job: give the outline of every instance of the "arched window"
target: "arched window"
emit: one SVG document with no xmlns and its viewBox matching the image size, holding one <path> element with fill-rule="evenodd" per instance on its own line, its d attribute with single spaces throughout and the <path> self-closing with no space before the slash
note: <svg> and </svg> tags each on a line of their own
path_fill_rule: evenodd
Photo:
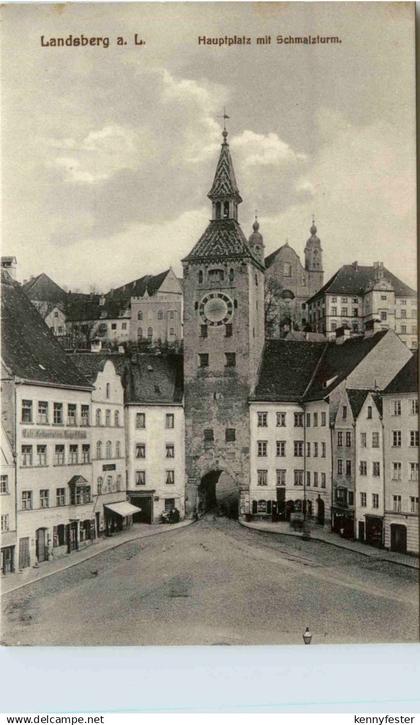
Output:
<svg viewBox="0 0 420 725">
<path fill-rule="evenodd" d="M 111 389 L 110 383 L 106 383 L 106 398 L 109 399 L 110 397 L 110 387 Z"/>
<path fill-rule="evenodd" d="M 120 458 L 121 456 L 121 446 L 120 441 L 117 441 L 116 444 L 116 448 L 115 452 L 116 458 Z"/>
<path fill-rule="evenodd" d="M 102 441 L 98 441 L 96 445 L 96 455 L 99 460 L 102 458 Z"/>
<path fill-rule="evenodd" d="M 232 281 L 233 281 L 234 277 L 234 270 L 231 268 L 229 271 L 229 280 Z"/>
<path fill-rule="evenodd" d="M 121 491 L 122 487 L 122 477 L 120 473 L 119 475 L 118 473 L 116 482 L 117 486 L 117 491 Z"/>
<path fill-rule="evenodd" d="M 159 320 L 162 320 L 163 318 L 163 311 L 161 310 L 159 310 L 157 316 Z"/>
<path fill-rule="evenodd" d="M 141 327 L 139 328 L 138 328 L 137 332 L 137 336 L 138 340 L 141 340 L 143 337 L 143 331 Z"/>
<path fill-rule="evenodd" d="M 102 422 L 101 418 L 102 418 L 101 410 L 99 409 L 97 409 L 96 412 L 96 426 L 101 426 Z"/>
<path fill-rule="evenodd" d="M 198 274 L 198 279 L 199 283 L 202 283 L 203 281 L 203 272 L 201 269 Z"/>
<path fill-rule="evenodd" d="M 97 482 L 97 494 L 100 495 L 102 494 L 103 479 L 102 477 L 98 477 Z"/>
<path fill-rule="evenodd" d="M 220 219 L 221 217 L 221 202 L 216 202 L 216 219 Z"/>
<path fill-rule="evenodd" d="M 112 457 L 112 446 L 111 441 L 107 441 L 106 444 L 106 458 L 108 459 Z"/>
<path fill-rule="evenodd" d="M 147 333 L 148 339 L 151 340 L 152 340 L 153 336 L 153 328 L 151 327 L 149 327 Z"/>
<path fill-rule="evenodd" d="M 119 411 L 115 411 L 114 416 L 114 423 L 115 427 L 119 427 L 120 423 L 119 418 Z"/>
<path fill-rule="evenodd" d="M 143 313 L 142 311 L 138 311 L 137 315 L 137 319 L 139 320 L 143 320 Z"/>
<path fill-rule="evenodd" d="M 112 489 L 112 485 L 113 481 L 112 475 L 108 475 L 107 478 L 107 489 L 109 493 Z"/>
<path fill-rule="evenodd" d="M 223 218 L 229 218 L 229 202 L 227 201 L 225 201 L 223 205 Z"/>
</svg>

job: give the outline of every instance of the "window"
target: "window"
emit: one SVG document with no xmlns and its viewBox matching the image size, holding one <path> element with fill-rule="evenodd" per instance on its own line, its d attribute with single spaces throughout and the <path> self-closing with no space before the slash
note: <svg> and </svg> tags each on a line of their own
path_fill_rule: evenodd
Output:
<svg viewBox="0 0 420 725">
<path fill-rule="evenodd" d="M 342 416 L 343 420 L 347 419 L 347 407 L 348 406 L 344 405 L 342 407 Z"/>
<path fill-rule="evenodd" d="M 338 432 L 337 435 L 337 445 L 338 447 L 342 447 L 343 445 L 343 434 L 342 432 Z"/>
<path fill-rule="evenodd" d="M 332 298 L 331 296 L 331 301 L 332 303 L 336 303 L 337 301 L 337 297 L 333 296 Z"/>
<path fill-rule="evenodd" d="M 28 490 L 24 490 L 23 492 L 22 490 L 22 510 L 32 510 L 33 506 L 33 500 L 32 491 Z"/>
<path fill-rule="evenodd" d="M 367 434 L 365 433 L 361 433 L 361 446 L 362 448 L 366 448 L 367 446 Z"/>
<path fill-rule="evenodd" d="M 303 481 L 304 472 L 303 470 L 299 470 L 295 469 L 294 472 L 294 484 L 295 486 L 299 486 L 303 485 L 304 479 Z"/>
<path fill-rule="evenodd" d="M 307 487 L 310 487 L 311 485 L 311 473 L 312 472 L 308 471 L 306 473 L 306 483 Z"/>
<path fill-rule="evenodd" d="M 400 310 L 401 316 L 402 319 L 406 319 L 407 315 L 407 311 L 404 309 L 402 309 Z"/>
<path fill-rule="evenodd" d="M 309 427 L 310 427 L 311 421 L 311 415 L 312 414 L 308 413 L 306 415 L 306 426 Z"/>
<path fill-rule="evenodd" d="M 119 493 L 122 489 L 122 475 L 120 474 L 118 474 L 116 480 L 116 489 Z"/>
<path fill-rule="evenodd" d="M 338 475 L 342 475 L 343 473 L 343 463 L 342 459 L 337 459 L 337 473 Z"/>
<path fill-rule="evenodd" d="M 146 445 L 144 444 L 136 444 L 136 458 L 145 458 L 146 456 Z"/>
<path fill-rule="evenodd" d="M 115 411 L 114 414 L 114 425 L 115 427 L 119 427 L 120 425 L 119 415 L 119 411 Z"/>
<path fill-rule="evenodd" d="M 332 316 L 337 316 L 337 308 L 338 307 L 334 306 L 331 308 L 331 312 Z"/>
<path fill-rule="evenodd" d="M 111 412 L 108 408 L 105 412 L 105 425 L 106 427 L 110 427 L 111 425 Z"/>
<path fill-rule="evenodd" d="M 161 310 L 159 310 L 157 315 L 157 319 L 160 320 L 164 319 L 163 318 L 163 311 Z"/>
<path fill-rule="evenodd" d="M 138 340 L 142 340 L 143 338 L 143 330 L 140 326 L 137 330 L 137 338 Z"/>
<path fill-rule="evenodd" d="M 365 492 L 361 492 L 360 495 L 360 506 L 362 507 L 366 507 L 367 503 L 367 495 Z"/>
<path fill-rule="evenodd" d="M 203 323 L 200 327 L 200 337 L 205 338 L 209 337 L 208 336 L 208 326 L 204 324 Z"/>
<path fill-rule="evenodd" d="M 62 425 L 63 423 L 63 404 L 61 403 L 56 403 L 56 401 L 53 405 L 53 421 L 55 425 Z"/>
<path fill-rule="evenodd" d="M 303 456 L 304 452 L 303 445 L 303 441 L 294 441 L 294 455 L 295 457 L 299 457 Z"/>
<path fill-rule="evenodd" d="M 37 445 L 37 465 L 40 466 L 46 466 L 47 464 L 47 446 L 45 445 Z"/>
<path fill-rule="evenodd" d="M 322 488 L 326 488 L 326 475 L 323 471 L 321 474 L 321 486 Z"/>
<path fill-rule="evenodd" d="M 387 319 L 387 312 L 385 311 L 381 311 L 380 314 L 380 320 L 382 321 L 386 321 Z"/>
<path fill-rule="evenodd" d="M 393 431 L 392 434 L 392 443 L 393 447 L 401 447 L 401 431 Z"/>
<path fill-rule="evenodd" d="M 102 441 L 98 441 L 96 445 L 96 456 L 99 461 L 102 457 Z"/>
<path fill-rule="evenodd" d="M 9 531 L 9 514 L 2 514 L 1 517 L 0 522 L 1 520 L 1 532 L 5 532 Z"/>
<path fill-rule="evenodd" d="M 203 272 L 201 269 L 198 274 L 198 282 L 201 283 L 203 282 Z M 219 208 L 219 217 L 217 218 L 220 218 L 220 205 Z"/>
<path fill-rule="evenodd" d="M 277 427 L 282 427 L 286 426 L 286 413 L 284 412 L 277 412 L 276 415 L 276 423 Z"/>
<path fill-rule="evenodd" d="M 222 269 L 212 269 L 208 271 L 208 277 L 210 282 L 219 282 L 224 280 L 224 270 Z"/>
<path fill-rule="evenodd" d="M 289 263 L 284 263 L 283 268 L 283 276 L 287 277 L 291 277 L 292 270 L 291 269 L 291 264 Z"/>
<path fill-rule="evenodd" d="M 392 465 L 392 480 L 401 480 L 402 465 L 401 462 L 393 462 Z"/>
<path fill-rule="evenodd" d="M 410 509 L 412 513 L 414 513 L 418 514 L 419 512 L 419 498 L 417 497 L 410 497 Z"/>
<path fill-rule="evenodd" d="M 75 486 L 71 489 L 70 500 L 71 505 L 77 505 L 82 504 L 89 503 L 91 499 L 91 491 L 90 486 L 81 485 L 79 486 Z"/>
<path fill-rule="evenodd" d="M 276 472 L 276 486 L 285 486 L 286 484 L 286 469 L 277 469 Z"/>
<path fill-rule="evenodd" d="M 146 417 L 145 413 L 137 413 L 136 416 L 136 428 L 139 429 L 144 429 L 146 426 Z"/>
<path fill-rule="evenodd" d="M 235 367 L 236 365 L 236 353 L 228 352 L 226 353 L 225 354 L 225 366 L 228 367 Z"/>
<path fill-rule="evenodd" d="M 372 432 L 372 448 L 379 448 L 380 444 L 379 436 L 379 432 Z"/>
<path fill-rule="evenodd" d="M 127 328 L 127 324 L 126 322 L 122 322 L 122 326 L 121 324 L 122 330 L 126 330 Z"/>
<path fill-rule="evenodd" d="M 39 401 L 38 404 L 38 423 L 41 424 L 47 424 L 48 422 L 48 402 L 46 401 Z"/>
<path fill-rule="evenodd" d="M 97 492 L 98 496 L 101 495 L 102 495 L 103 483 L 103 479 L 101 476 L 97 478 Z"/>
<path fill-rule="evenodd" d="M 263 457 L 267 456 L 267 441 L 257 441 L 257 454 L 259 457 Z"/>
<path fill-rule="evenodd" d="M 78 463 L 78 445 L 72 444 L 69 447 L 69 463 L 72 464 Z"/>
<path fill-rule="evenodd" d="M 7 494 L 8 492 L 8 475 L 2 474 L 0 477 L 0 494 Z"/>
<path fill-rule="evenodd" d="M 236 439 L 236 430 L 232 428 L 227 428 L 225 432 L 225 441 L 228 442 L 234 442 Z"/>
<path fill-rule="evenodd" d="M 142 311 L 138 311 L 137 315 L 137 319 L 139 320 L 143 320 L 143 313 Z"/>
<path fill-rule="evenodd" d="M 313 426 L 316 427 L 318 426 L 318 414 L 319 413 L 315 412 L 313 414 Z"/>
<path fill-rule="evenodd" d="M 173 429 L 174 427 L 174 414 L 166 414 L 165 421 L 165 425 L 167 429 Z"/>
<path fill-rule="evenodd" d="M 284 457 L 286 454 L 286 441 L 278 441 L 280 440 L 276 441 L 276 456 L 280 457 Z"/>
<path fill-rule="evenodd" d="M 297 427 L 303 427 L 303 420 L 304 414 L 302 413 L 296 413 L 295 411 L 294 416 L 294 426 Z"/>
<path fill-rule="evenodd" d="M 342 307 L 342 316 L 347 317 L 348 315 L 348 308 L 346 307 Z"/>
<path fill-rule="evenodd" d="M 401 400 L 394 400 L 393 403 L 393 415 L 396 416 L 400 416 L 401 414 Z"/>
<path fill-rule="evenodd" d="M 352 464 L 351 460 L 347 459 L 346 462 L 346 476 L 351 476 L 352 470 Z"/>
<path fill-rule="evenodd" d="M 105 454 L 106 459 L 108 459 L 112 458 L 112 445 L 111 441 L 107 441 L 106 443 Z"/>
<path fill-rule="evenodd" d="M 232 324 L 229 323 L 225 325 L 225 337 L 232 337 L 233 331 L 233 329 Z"/>
<path fill-rule="evenodd" d="M 353 317 L 358 317 L 358 308 L 353 308 Z"/>
<path fill-rule="evenodd" d="M 95 418 L 96 426 L 98 426 L 98 427 L 102 425 L 102 413 L 100 409 L 97 409 L 96 411 Z"/>
<path fill-rule="evenodd" d="M 401 327 L 401 332 L 402 334 L 406 334 L 407 332 L 407 326 L 402 324 Z"/>
<path fill-rule="evenodd" d="M 175 449 L 174 444 L 166 444 L 166 458 L 174 458 L 175 456 Z"/>
<path fill-rule="evenodd" d="M 348 431 L 346 433 L 346 447 L 351 447 L 351 433 L 352 432 Z"/>
<path fill-rule="evenodd" d="M 165 498 L 164 503 L 165 510 L 166 512 L 171 511 L 175 508 L 175 499 L 173 498 Z"/>
<path fill-rule="evenodd" d="M 76 424 L 76 413 L 77 409 L 75 404 L 68 404 L 67 409 L 67 424 L 70 426 L 75 426 Z"/>
<path fill-rule="evenodd" d="M 173 470 L 167 470 L 166 473 L 166 484 L 170 485 L 171 484 L 175 484 L 175 471 Z"/>
<path fill-rule="evenodd" d="M 418 447 L 419 445 L 419 431 L 417 430 L 415 431 L 410 431 L 410 447 Z"/>
<path fill-rule="evenodd" d="M 65 449 L 64 444 L 57 444 L 55 445 L 54 454 L 54 465 L 64 465 L 65 461 Z"/>
<path fill-rule="evenodd" d="M 321 415 L 321 426 L 326 426 L 326 412 L 322 412 Z"/>
<path fill-rule="evenodd" d="M 30 400 L 22 400 L 22 423 L 32 423 L 32 401 Z"/>
<path fill-rule="evenodd" d="M 56 491 L 56 506 L 60 507 L 65 505 L 65 488 L 57 488 Z"/>
<path fill-rule="evenodd" d="M 379 495 L 375 493 L 373 493 L 372 496 L 372 508 L 377 509 L 379 508 Z"/>
<path fill-rule="evenodd" d="M 85 463 L 89 463 L 90 461 L 90 445 L 88 444 L 83 444 L 82 447 L 82 462 Z"/>
<path fill-rule="evenodd" d="M 380 462 L 376 461 L 374 461 L 372 465 L 373 476 L 377 477 L 380 476 Z"/>
<path fill-rule="evenodd" d="M 33 464 L 33 452 L 32 445 L 22 445 L 22 466 L 32 466 Z"/>
<path fill-rule="evenodd" d="M 199 366 L 200 368 L 204 368 L 209 366 L 209 354 L 205 353 L 202 353 L 198 355 L 199 362 Z"/>
<path fill-rule="evenodd" d="M 258 412 L 257 415 L 257 423 L 258 427 L 267 427 L 267 412 Z"/>
<path fill-rule="evenodd" d="M 326 456 L 326 444 L 327 443 L 323 442 L 321 444 L 322 450 L 321 455 L 324 459 Z"/>
<path fill-rule="evenodd" d="M 81 405 L 81 425 L 84 426 L 89 426 L 89 405 Z"/>
<path fill-rule="evenodd" d="M 367 474 L 367 462 L 365 461 L 360 461 L 359 469 L 361 477 L 362 476 L 366 476 Z"/>
<path fill-rule="evenodd" d="M 418 481 L 419 463 L 417 462 L 411 462 L 410 465 L 410 480 L 413 481 Z"/>
<path fill-rule="evenodd" d="M 318 442 L 314 442 L 313 445 L 313 455 L 314 457 L 318 457 Z"/>
<path fill-rule="evenodd" d="M 48 508 L 49 506 L 49 490 L 47 489 L 41 489 L 40 492 L 40 507 L 43 508 Z"/>
<path fill-rule="evenodd" d="M 310 457 L 311 453 L 311 444 L 308 440 L 306 447 L 306 453 L 307 457 Z"/>
<path fill-rule="evenodd" d="M 146 484 L 146 472 L 143 470 L 136 470 L 135 475 L 135 483 L 137 486 Z"/>
<path fill-rule="evenodd" d="M 401 495 L 394 495 L 393 498 L 393 511 L 396 512 L 401 512 Z"/>
<path fill-rule="evenodd" d="M 268 484 L 268 471 L 266 470 L 261 470 L 261 469 L 257 471 L 257 485 L 260 486 L 267 486 Z"/>
<path fill-rule="evenodd" d="M 208 443 L 214 441 L 214 433 L 213 429 L 204 429 L 204 441 Z"/>
<path fill-rule="evenodd" d="M 153 336 L 153 328 L 148 326 L 147 335 L 149 342 L 152 340 Z"/>
<path fill-rule="evenodd" d="M 416 398 L 411 401 L 411 414 L 414 415 L 418 415 L 418 399 Z"/>
</svg>

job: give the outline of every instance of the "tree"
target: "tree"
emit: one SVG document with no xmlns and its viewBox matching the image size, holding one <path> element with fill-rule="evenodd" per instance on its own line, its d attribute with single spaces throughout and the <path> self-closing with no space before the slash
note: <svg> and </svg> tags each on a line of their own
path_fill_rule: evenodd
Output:
<svg viewBox="0 0 420 725">
<path fill-rule="evenodd" d="M 281 296 L 283 289 L 281 282 L 274 277 L 266 277 L 265 281 L 264 300 L 264 310 L 265 332 L 266 338 L 278 338 L 280 335 L 280 329 L 279 325 L 280 321 L 280 316 L 279 312 L 282 296 Z"/>
</svg>

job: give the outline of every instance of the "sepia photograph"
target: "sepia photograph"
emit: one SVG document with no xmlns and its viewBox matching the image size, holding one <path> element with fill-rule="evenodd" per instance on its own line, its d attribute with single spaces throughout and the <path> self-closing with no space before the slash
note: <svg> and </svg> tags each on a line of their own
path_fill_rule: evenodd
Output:
<svg viewBox="0 0 420 725">
<path fill-rule="evenodd" d="M 415 53 L 414 2 L 124 3 L 6 4 L 2 9 L 1 479 L 1 643 L 6 646 L 299 645 L 410 643 L 419 642 L 419 483 Z"/>
</svg>

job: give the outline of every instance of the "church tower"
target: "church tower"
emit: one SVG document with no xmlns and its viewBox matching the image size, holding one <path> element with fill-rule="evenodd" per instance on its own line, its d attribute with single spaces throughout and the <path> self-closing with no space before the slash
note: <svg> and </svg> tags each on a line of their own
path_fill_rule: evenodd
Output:
<svg viewBox="0 0 420 725">
<path fill-rule="evenodd" d="M 264 344 L 264 260 L 248 243 L 238 222 L 238 206 L 242 201 L 237 184 L 227 139 L 228 133 L 224 127 L 222 145 L 213 183 L 208 196 L 212 205 L 212 217 L 206 229 L 192 250 L 183 260 L 184 278 L 184 363 L 187 495 L 187 515 L 221 503 L 224 495 L 227 509 L 233 514 L 241 496 L 242 505 L 249 487 L 249 460 L 250 430 L 248 400 L 255 387 Z"/>
<path fill-rule="evenodd" d="M 304 252 L 305 254 L 305 269 L 308 273 L 308 278 L 309 296 L 311 296 L 317 292 L 323 285 L 324 276 L 323 267 L 321 242 L 317 234 L 317 229 L 314 218 L 313 218 L 310 230 L 311 235 L 307 241 Z"/>
</svg>

